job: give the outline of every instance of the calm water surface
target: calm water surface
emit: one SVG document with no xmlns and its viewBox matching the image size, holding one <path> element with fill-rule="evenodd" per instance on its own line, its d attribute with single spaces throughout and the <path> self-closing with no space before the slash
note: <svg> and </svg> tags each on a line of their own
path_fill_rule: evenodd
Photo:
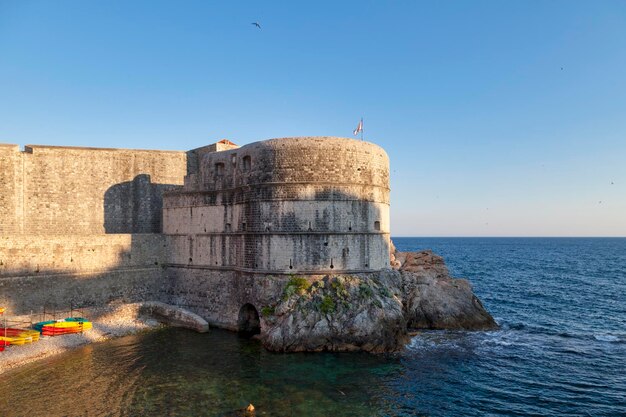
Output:
<svg viewBox="0 0 626 417">
<path fill-rule="evenodd" d="M 215 330 L 203 335 L 177 329 L 166 329 L 89 346 L 18 369 L 0 379 L 0 416 L 237 416 L 250 401 L 257 407 L 257 415 L 278 416 L 435 416 L 532 415 L 626 416 L 626 239 L 453 239 L 395 238 L 399 250 L 432 249 L 445 258 L 454 276 L 468 277 L 483 302 L 503 328 L 496 332 L 425 332 L 415 337 L 401 354 L 390 356 L 359 354 L 272 354 L 263 350 L 257 342 L 239 338 L 236 334 Z"/>
</svg>

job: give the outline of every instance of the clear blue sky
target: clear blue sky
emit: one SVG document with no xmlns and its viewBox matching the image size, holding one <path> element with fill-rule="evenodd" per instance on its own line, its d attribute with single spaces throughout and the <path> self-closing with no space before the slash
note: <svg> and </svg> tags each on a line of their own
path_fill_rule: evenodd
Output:
<svg viewBox="0 0 626 417">
<path fill-rule="evenodd" d="M 365 138 L 386 148 L 392 164 L 392 234 L 407 236 L 626 236 L 626 1 L 461 1 L 329 2 L 89 1 L 0 1 L 0 143 L 188 150 L 227 137 L 240 145 L 273 137 L 316 135 L 350 136 L 360 117 L 365 119 Z M 263 26 L 260 30 L 250 24 L 256 20 Z"/>
</svg>

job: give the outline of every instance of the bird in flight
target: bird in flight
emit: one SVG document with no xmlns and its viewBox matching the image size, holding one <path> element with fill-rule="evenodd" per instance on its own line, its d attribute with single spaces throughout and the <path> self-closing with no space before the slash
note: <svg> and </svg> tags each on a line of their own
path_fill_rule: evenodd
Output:
<svg viewBox="0 0 626 417">
<path fill-rule="evenodd" d="M 261 27 L 259 23 L 257 22 L 252 22 L 251 24 L 257 27 L 257 28 L 261 29 Z"/>
</svg>

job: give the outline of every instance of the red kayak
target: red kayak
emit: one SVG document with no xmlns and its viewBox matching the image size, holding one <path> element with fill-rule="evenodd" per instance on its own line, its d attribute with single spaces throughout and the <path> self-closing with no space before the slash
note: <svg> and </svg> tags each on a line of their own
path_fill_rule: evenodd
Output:
<svg viewBox="0 0 626 417">
<path fill-rule="evenodd" d="M 91 328 L 92 326 L 91 322 L 82 322 L 80 323 L 76 323 L 69 327 L 57 327 L 58 323 L 55 325 L 46 325 L 42 327 L 41 334 L 45 336 L 54 336 L 70 334 L 79 333 L 83 332 Z"/>
<path fill-rule="evenodd" d="M 0 352 L 4 351 L 5 347 L 11 344 L 9 341 L 0 340 Z"/>
</svg>

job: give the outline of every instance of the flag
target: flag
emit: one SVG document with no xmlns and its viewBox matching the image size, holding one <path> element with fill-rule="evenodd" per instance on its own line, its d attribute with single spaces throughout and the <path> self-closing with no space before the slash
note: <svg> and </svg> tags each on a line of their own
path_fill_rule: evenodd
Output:
<svg viewBox="0 0 626 417">
<path fill-rule="evenodd" d="M 357 127 L 353 131 L 353 135 L 357 136 L 358 134 L 359 133 L 363 131 L 363 119 L 361 119 Z"/>
</svg>

